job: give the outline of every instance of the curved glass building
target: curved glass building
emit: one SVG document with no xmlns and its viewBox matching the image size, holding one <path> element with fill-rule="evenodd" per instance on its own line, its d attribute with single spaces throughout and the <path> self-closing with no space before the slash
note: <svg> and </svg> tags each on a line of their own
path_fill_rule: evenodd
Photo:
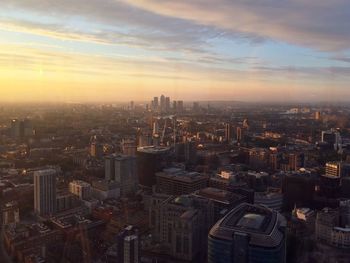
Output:
<svg viewBox="0 0 350 263">
<path fill-rule="evenodd" d="M 282 263 L 286 261 L 285 244 L 286 236 L 285 232 L 286 226 L 286 221 L 284 217 L 276 211 L 263 206 L 254 205 L 243 203 L 235 208 L 213 226 L 209 233 L 208 240 L 208 263 L 237 263 Z"/>
</svg>

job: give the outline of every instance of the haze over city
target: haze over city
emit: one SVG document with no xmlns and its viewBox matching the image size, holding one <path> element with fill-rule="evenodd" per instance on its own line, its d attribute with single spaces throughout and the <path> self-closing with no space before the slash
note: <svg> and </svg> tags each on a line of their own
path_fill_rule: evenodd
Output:
<svg viewBox="0 0 350 263">
<path fill-rule="evenodd" d="M 134 100 L 147 100 L 155 94 L 166 93 L 174 99 L 193 100 L 286 101 L 346 101 L 350 93 L 348 86 L 350 75 L 350 31 L 349 2 L 344 0 L 251 1 L 209 0 L 194 1 L 122 0 L 59 1 L 30 0 L 22 1 L 2 0 L 0 15 L 0 100 L 10 102 L 44 101 L 49 102 L 92 102 Z"/>
</svg>

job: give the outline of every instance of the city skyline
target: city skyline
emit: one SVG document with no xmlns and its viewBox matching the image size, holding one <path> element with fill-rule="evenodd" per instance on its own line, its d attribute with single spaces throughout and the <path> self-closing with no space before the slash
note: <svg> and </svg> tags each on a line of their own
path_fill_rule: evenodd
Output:
<svg viewBox="0 0 350 263">
<path fill-rule="evenodd" d="M 167 93 L 172 99 L 195 100 L 276 101 L 282 102 L 297 101 L 347 101 L 350 76 L 349 28 L 350 18 L 347 14 L 350 4 L 344 0 L 324 1 L 313 1 L 299 0 L 282 2 L 271 0 L 259 4 L 254 1 L 186 1 L 128 0 L 82 1 L 47 1 L 39 0 L 19 1 L 3 0 L 0 15 L 0 101 L 13 102 L 60 102 L 147 101 L 156 94 Z"/>
</svg>

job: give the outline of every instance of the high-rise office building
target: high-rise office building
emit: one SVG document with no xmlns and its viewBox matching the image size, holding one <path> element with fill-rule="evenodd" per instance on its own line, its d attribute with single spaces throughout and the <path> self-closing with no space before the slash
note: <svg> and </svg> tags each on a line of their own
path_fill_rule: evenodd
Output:
<svg viewBox="0 0 350 263">
<path fill-rule="evenodd" d="M 160 111 L 163 112 L 165 111 L 166 99 L 164 95 L 161 95 L 160 100 Z"/>
<path fill-rule="evenodd" d="M 340 134 L 337 130 L 331 129 L 333 130 L 326 131 L 322 131 L 321 141 L 328 144 L 330 148 L 335 148 L 333 149 L 337 150 L 341 148 L 341 138 Z"/>
<path fill-rule="evenodd" d="M 312 204 L 315 191 L 315 187 L 316 181 L 312 174 L 305 173 L 305 174 L 298 173 L 289 174 L 283 177 L 283 182 L 283 188 L 282 186 L 284 197 L 284 204 L 287 209 L 292 209 L 296 205 L 300 207 L 310 207 Z"/>
<path fill-rule="evenodd" d="M 184 105 L 182 100 L 178 100 L 180 101 L 177 101 L 177 113 L 182 113 L 184 110 Z"/>
<path fill-rule="evenodd" d="M 131 195 L 135 195 L 137 188 L 138 183 L 137 170 L 136 157 L 130 156 L 124 156 L 120 155 L 115 157 L 115 174 L 114 179 L 120 186 L 120 193 L 122 197 L 125 197 Z"/>
<path fill-rule="evenodd" d="M 56 210 L 55 205 L 56 207 L 56 179 L 57 171 L 53 169 L 48 169 L 44 170 L 41 170 L 34 172 L 34 208 L 35 212 L 39 215 L 49 215 L 54 214 Z"/>
<path fill-rule="evenodd" d="M 131 263 L 136 263 L 140 262 L 140 252 L 139 254 L 140 246 L 140 242 L 138 232 L 136 228 L 132 226 L 127 226 L 118 234 L 117 239 L 117 251 L 118 249 L 117 257 L 118 261 L 116 262 Z"/>
<path fill-rule="evenodd" d="M 168 113 L 170 112 L 170 97 L 166 97 L 165 100 L 165 112 Z"/>
<path fill-rule="evenodd" d="M 197 159 L 197 143 L 194 141 L 186 141 L 184 144 L 184 159 L 186 163 L 191 164 L 195 164 Z"/>
<path fill-rule="evenodd" d="M 242 127 L 237 127 L 236 130 L 236 138 L 237 142 L 244 142 L 247 134 L 247 129 Z"/>
<path fill-rule="evenodd" d="M 153 102 L 153 110 L 158 110 L 159 106 L 159 101 L 158 97 L 154 97 Z"/>
<path fill-rule="evenodd" d="M 253 205 L 244 203 L 231 210 L 225 217 L 216 223 L 209 232 L 208 241 L 208 263 L 234 262 L 247 263 L 268 263 L 272 262 L 277 263 L 281 263 L 286 262 L 286 221 L 284 217 L 276 211 L 274 211 L 263 206 Z"/>
<path fill-rule="evenodd" d="M 152 134 L 154 137 L 155 134 L 159 134 L 159 123 L 157 119 L 156 119 L 153 124 L 153 129 Z"/>
<path fill-rule="evenodd" d="M 115 176 L 115 156 L 117 155 L 110 155 L 105 157 L 105 180 L 109 181 L 113 180 L 114 182 Z"/>
<path fill-rule="evenodd" d="M 170 152 L 170 148 L 164 147 L 149 146 L 147 147 L 139 147 L 137 150 L 137 169 L 139 181 L 140 184 L 147 187 L 150 187 L 156 184 L 156 172 L 158 172 L 165 168 L 168 164 L 169 159 L 168 157 Z"/>
<path fill-rule="evenodd" d="M 94 141 L 92 143 L 91 141 L 90 148 L 90 155 L 93 157 L 97 158 L 101 158 L 103 155 L 103 145 L 98 142 Z"/>
<path fill-rule="evenodd" d="M 104 146 L 102 142 L 101 143 L 101 138 L 98 137 L 100 136 L 95 135 L 90 138 L 90 156 L 97 158 L 101 158 L 103 156 L 104 152 Z"/>
<path fill-rule="evenodd" d="M 232 139 L 232 128 L 230 124 L 228 123 L 226 123 L 225 126 L 225 141 L 228 142 Z"/>
<path fill-rule="evenodd" d="M 299 169 L 298 154 L 294 153 L 290 153 L 288 156 L 288 160 L 289 170 L 292 171 L 297 171 Z"/>
<path fill-rule="evenodd" d="M 177 111 L 177 101 L 174 100 L 173 103 L 173 107 L 172 105 L 173 111 L 175 114 Z"/>
<path fill-rule="evenodd" d="M 124 138 L 126 139 L 122 139 L 121 144 L 121 150 L 124 156 L 125 155 L 132 156 L 136 156 L 136 153 L 137 147 L 135 139 L 131 138 Z"/>
<path fill-rule="evenodd" d="M 135 194 L 137 190 L 138 180 L 137 173 L 137 169 L 136 158 L 132 156 L 120 155 L 113 154 L 107 157 L 105 161 L 105 179 L 108 181 L 115 181 L 120 187 L 120 196 L 124 197 Z"/>
</svg>

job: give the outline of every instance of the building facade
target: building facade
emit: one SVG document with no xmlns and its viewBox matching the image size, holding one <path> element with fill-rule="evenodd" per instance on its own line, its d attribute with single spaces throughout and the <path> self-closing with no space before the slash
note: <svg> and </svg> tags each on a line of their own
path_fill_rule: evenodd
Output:
<svg viewBox="0 0 350 263">
<path fill-rule="evenodd" d="M 47 215 L 54 214 L 56 210 L 56 179 L 57 171 L 53 169 L 48 169 L 44 170 L 41 170 L 34 172 L 34 209 L 37 214 L 42 216 Z"/>
<path fill-rule="evenodd" d="M 242 263 L 258 263 L 271 262 L 280 263 L 286 262 L 286 233 L 286 221 L 284 217 L 276 211 L 261 206 L 246 204 L 246 203 L 238 206 L 232 210 L 210 230 L 208 238 L 208 262 L 211 263 L 237 262 Z"/>
</svg>

